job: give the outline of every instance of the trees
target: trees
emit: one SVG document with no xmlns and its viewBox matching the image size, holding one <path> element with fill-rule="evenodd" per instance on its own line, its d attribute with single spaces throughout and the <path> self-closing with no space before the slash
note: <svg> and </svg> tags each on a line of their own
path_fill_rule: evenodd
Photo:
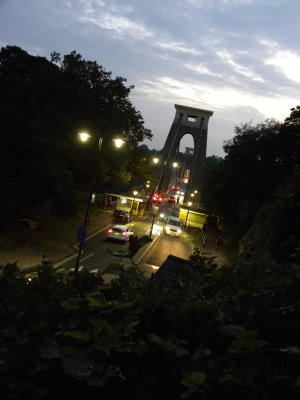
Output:
<svg viewBox="0 0 300 400">
<path fill-rule="evenodd" d="M 277 251 L 287 239 L 291 244 L 288 231 L 295 235 L 299 224 L 297 201 L 288 201 L 288 192 L 293 199 L 297 191 L 293 182 L 296 182 L 297 170 L 300 160 L 300 128 L 299 119 L 300 109 L 298 105 L 282 125 L 274 120 L 268 120 L 255 126 L 251 124 L 245 124 L 235 128 L 235 137 L 224 144 L 225 158 L 208 175 L 205 187 L 204 200 L 208 209 L 217 214 L 225 217 L 228 225 L 236 232 L 236 238 L 239 239 L 249 230 L 243 241 L 243 248 L 246 242 L 248 248 L 261 249 L 260 256 L 285 256 L 292 250 L 290 246 L 286 247 L 284 251 Z M 288 217 L 291 212 L 293 217 Z M 282 229 L 285 225 L 286 229 Z"/>
<path fill-rule="evenodd" d="M 251 124 L 245 124 L 235 128 L 236 134 L 232 140 L 228 141 L 224 144 L 225 158 L 220 162 L 207 180 L 207 186 L 204 194 L 204 198 L 207 205 L 211 204 L 215 212 L 225 216 L 230 223 L 243 225 L 244 233 L 249 227 L 255 214 L 261 205 L 271 200 L 275 189 L 280 182 L 282 182 L 287 172 L 285 163 L 282 161 L 282 143 L 286 140 L 281 133 L 280 129 L 281 125 L 277 122 L 273 120 L 267 120 L 266 122 L 255 126 Z"/>
<path fill-rule="evenodd" d="M 0 116 L 2 125 L 1 134 L 0 166 L 7 174 L 1 179 L 2 205 L 0 212 L 2 224 L 8 223 L 24 215 L 29 216 L 37 213 L 63 215 L 69 210 L 72 213 L 76 191 L 88 188 L 91 176 L 95 176 L 95 190 L 104 189 L 107 183 L 115 184 L 128 181 L 130 173 L 128 152 L 123 151 L 119 157 L 112 149 L 111 143 L 116 134 L 123 136 L 129 149 L 137 148 L 139 142 L 152 136 L 149 130 L 144 128 L 142 116 L 131 103 L 128 96 L 133 87 L 125 84 L 126 80 L 120 77 L 112 78 L 111 74 L 95 62 L 83 60 L 81 55 L 74 51 L 62 58 L 59 53 L 52 53 L 51 62 L 44 58 L 32 56 L 16 46 L 8 46 L 0 50 Z M 95 140 L 87 146 L 82 146 L 77 139 L 77 133 L 83 129 L 89 131 Z M 97 140 L 103 138 L 102 152 L 100 157 Z M 115 173 L 110 172 L 113 163 Z"/>
</svg>

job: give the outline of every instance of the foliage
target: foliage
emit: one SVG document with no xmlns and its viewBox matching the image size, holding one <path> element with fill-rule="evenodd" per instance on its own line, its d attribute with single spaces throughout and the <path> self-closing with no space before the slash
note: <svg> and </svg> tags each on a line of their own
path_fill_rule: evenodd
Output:
<svg viewBox="0 0 300 400">
<path fill-rule="evenodd" d="M 2 195 L 0 211 L 2 226 L 23 217 L 42 215 L 65 215 L 74 211 L 77 192 L 82 190 L 87 191 L 91 178 L 94 177 L 94 189 L 105 191 L 107 185 L 117 185 L 129 182 L 132 178 L 132 153 L 141 141 L 152 136 L 149 130 L 145 128 L 143 118 L 130 102 L 129 95 L 133 87 L 127 86 L 124 78 L 114 77 L 96 62 L 84 60 L 81 55 L 74 51 L 63 57 L 53 52 L 51 62 L 45 58 L 32 56 L 17 46 L 6 46 L 0 50 L 0 104 L 1 134 L 0 167 L 7 172 L 1 179 L 1 191 Z M 125 138 L 127 149 L 113 150 L 113 139 L 117 135 Z M 84 145 L 78 141 L 78 132 L 82 130 L 88 131 L 93 139 Z M 102 148 L 100 154 L 98 139 L 103 138 Z"/>
<path fill-rule="evenodd" d="M 269 120 L 255 126 L 251 124 L 245 124 L 235 128 L 235 137 L 224 144 L 225 158 L 212 169 L 208 175 L 203 196 L 207 209 L 212 213 L 225 217 L 227 225 L 231 227 L 231 233 L 235 232 L 236 238 L 240 239 L 243 235 L 247 234 L 244 239 L 253 248 L 260 248 L 268 257 L 279 256 L 278 248 L 283 242 L 292 240 L 287 236 L 297 235 L 299 223 L 299 204 L 296 199 L 298 190 L 296 186 L 297 178 L 299 186 L 299 175 L 296 170 L 300 164 L 300 107 L 291 110 L 291 114 L 282 125 L 274 120 Z M 291 245 L 281 255 L 285 255 L 291 251 Z"/>
<path fill-rule="evenodd" d="M 135 273 L 134 269 L 122 273 L 111 287 L 104 287 L 101 277 L 92 275 L 86 271 L 80 272 L 76 280 L 57 273 L 46 263 L 35 280 L 28 281 L 21 275 L 15 265 L 6 265 L 0 275 L 1 309 L 1 334 L 0 392 L 3 398 L 79 399 L 99 396 L 108 399 L 215 399 L 232 398 L 259 399 L 295 399 L 299 397 L 300 351 L 299 341 L 300 329 L 299 307 L 300 267 L 297 263 L 260 265 L 245 264 L 232 268 L 217 269 L 213 259 L 205 259 L 194 253 L 186 273 L 186 284 L 164 285 L 163 281 L 147 280 Z"/>
</svg>

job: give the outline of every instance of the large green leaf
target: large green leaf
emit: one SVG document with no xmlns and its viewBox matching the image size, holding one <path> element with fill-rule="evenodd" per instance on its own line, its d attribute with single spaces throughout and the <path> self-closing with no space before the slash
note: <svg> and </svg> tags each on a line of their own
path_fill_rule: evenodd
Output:
<svg viewBox="0 0 300 400">
<path fill-rule="evenodd" d="M 91 335 L 89 333 L 76 330 L 68 331 L 67 331 L 63 334 L 66 336 L 76 339 L 80 341 L 84 341 L 84 342 L 88 341 L 91 337 Z"/>
<path fill-rule="evenodd" d="M 88 357 L 86 353 L 77 350 L 71 347 L 67 347 L 63 349 L 62 356 L 62 366 L 65 373 L 70 375 L 76 378 L 81 378 L 87 376 L 91 374 L 93 370 L 93 365 L 92 360 Z"/>
<path fill-rule="evenodd" d="M 204 372 L 200 371 L 195 371 L 187 373 L 183 376 L 181 380 L 181 385 L 185 386 L 185 390 L 181 395 L 182 398 L 187 398 L 192 395 L 196 393 L 199 388 L 200 387 L 205 383 L 206 379 L 206 375 Z"/>
<path fill-rule="evenodd" d="M 53 339 L 47 338 L 45 339 L 44 339 L 40 347 L 39 352 L 41 357 L 47 359 L 58 358 L 61 356 L 62 352 L 60 345 L 55 341 Z"/>
</svg>

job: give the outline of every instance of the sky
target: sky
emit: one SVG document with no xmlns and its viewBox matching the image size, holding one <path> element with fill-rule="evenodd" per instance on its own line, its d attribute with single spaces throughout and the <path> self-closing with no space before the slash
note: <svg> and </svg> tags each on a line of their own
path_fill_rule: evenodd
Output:
<svg viewBox="0 0 300 400">
<path fill-rule="evenodd" d="M 130 100 L 143 117 L 146 127 L 152 130 L 153 138 L 144 142 L 149 148 L 159 150 L 163 147 L 175 116 L 175 104 L 183 105 L 213 111 L 208 127 L 207 155 L 224 156 L 223 143 L 233 137 L 235 126 L 251 122 L 257 124 L 271 118 L 282 121 L 290 115 L 290 109 L 300 104 L 300 49 L 299 45 L 300 31 L 300 0 L 0 0 L 0 46 L 15 45 L 33 55 L 43 56 L 50 59 L 50 54 L 55 51 L 64 55 L 76 50 L 86 60 L 96 61 L 114 76 L 121 76 L 127 79 L 127 84 L 135 87 L 130 96 Z M 185 146 L 193 147 L 192 136 L 186 135 L 181 141 L 180 150 L 184 151 Z"/>
</svg>

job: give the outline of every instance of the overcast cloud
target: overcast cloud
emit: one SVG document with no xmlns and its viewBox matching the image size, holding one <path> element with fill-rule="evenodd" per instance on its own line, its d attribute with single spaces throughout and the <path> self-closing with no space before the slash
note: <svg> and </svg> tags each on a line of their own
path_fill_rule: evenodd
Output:
<svg viewBox="0 0 300 400">
<path fill-rule="evenodd" d="M 32 54 L 48 57 L 53 50 L 65 55 L 75 49 L 87 60 L 95 60 L 115 76 L 122 76 L 127 79 L 127 83 L 135 86 L 131 96 L 132 104 L 142 113 L 146 127 L 152 129 L 153 139 L 145 143 L 151 148 L 162 149 L 175 115 L 174 103 L 210 110 L 214 112 L 209 122 L 207 155 L 223 156 L 222 143 L 234 136 L 234 127 L 251 120 L 256 124 L 270 117 L 282 121 L 290 114 L 290 108 L 299 105 L 300 79 L 299 22 L 300 0 L 0 0 L 0 46 L 17 45 Z M 192 144 L 191 138 L 187 136 L 182 140 L 181 149 Z"/>
</svg>

